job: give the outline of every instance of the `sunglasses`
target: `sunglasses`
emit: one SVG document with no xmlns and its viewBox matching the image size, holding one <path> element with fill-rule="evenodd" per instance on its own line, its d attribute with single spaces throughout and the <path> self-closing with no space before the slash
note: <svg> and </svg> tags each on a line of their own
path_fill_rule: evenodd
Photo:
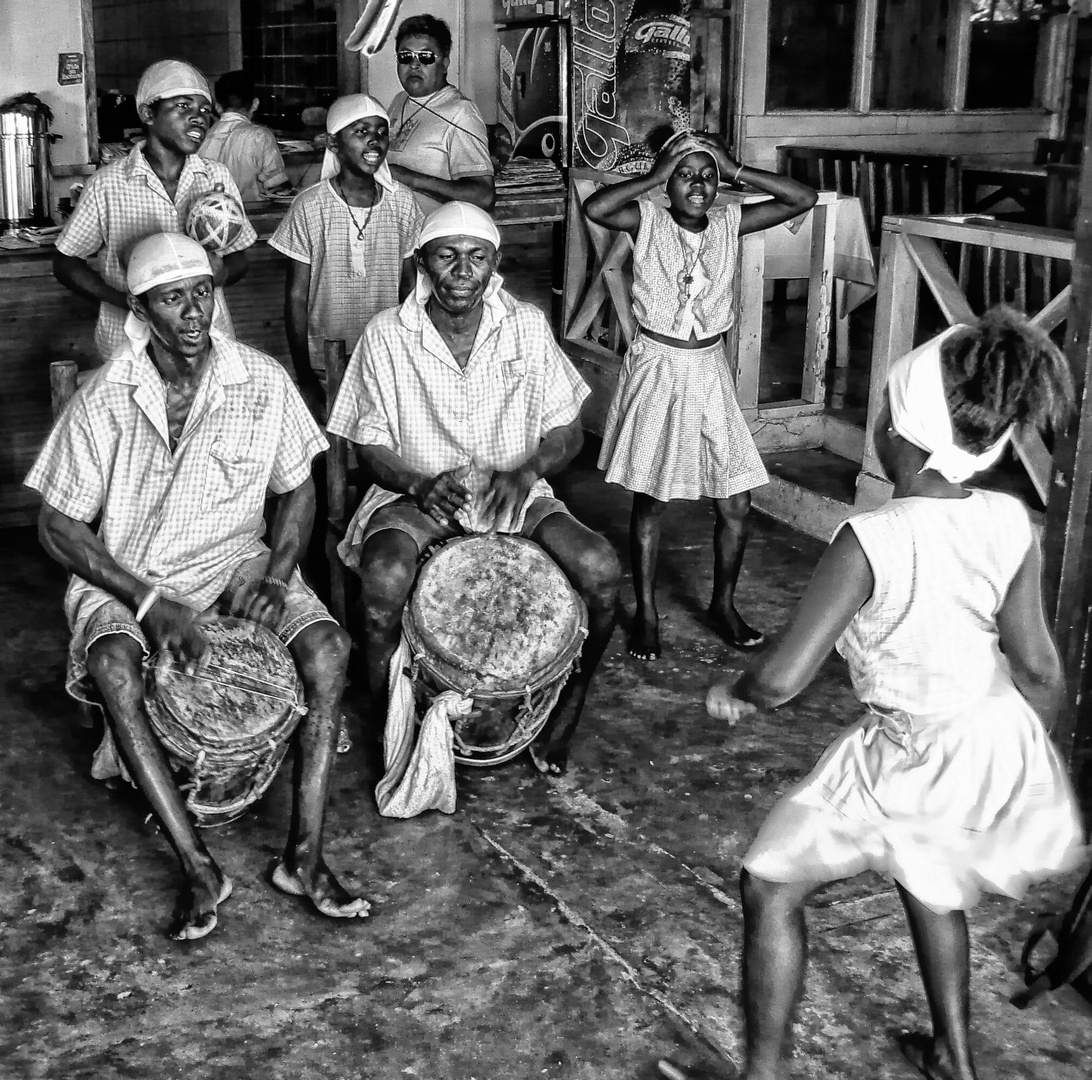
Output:
<svg viewBox="0 0 1092 1080">
<path fill-rule="evenodd" d="M 399 65 L 409 65 L 416 59 L 421 65 L 427 67 L 432 65 L 437 62 L 438 58 L 437 54 L 431 50 L 411 51 L 413 50 L 401 50 L 396 53 L 396 58 Z"/>
</svg>

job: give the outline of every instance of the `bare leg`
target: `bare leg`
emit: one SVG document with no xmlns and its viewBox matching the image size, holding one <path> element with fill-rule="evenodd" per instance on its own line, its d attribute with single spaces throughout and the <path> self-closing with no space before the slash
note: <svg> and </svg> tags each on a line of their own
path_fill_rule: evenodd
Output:
<svg viewBox="0 0 1092 1080">
<path fill-rule="evenodd" d="M 749 513 L 751 501 L 750 492 L 743 492 L 725 499 L 715 500 L 716 518 L 714 533 L 714 576 L 712 597 L 709 608 L 710 618 L 729 645 L 745 650 L 759 647 L 765 640 L 764 635 L 747 624 L 736 610 L 734 599 L 746 544 L 751 532 Z"/>
<path fill-rule="evenodd" d="M 579 670 L 570 677 L 563 690 L 547 724 L 536 741 L 532 756 L 539 770 L 556 775 L 563 773 L 567 765 L 568 745 L 580 720 L 590 683 L 613 633 L 621 569 L 616 554 L 608 541 L 566 513 L 553 513 L 543 519 L 530 537 L 550 555 L 566 575 L 588 608 L 588 634 L 579 658 Z"/>
<path fill-rule="evenodd" d="M 341 701 L 350 646 L 348 634 L 333 622 L 321 622 L 305 628 L 288 645 L 304 685 L 307 711 L 298 728 L 293 781 L 293 806 L 290 830 L 283 859 L 273 870 L 273 884 L 286 893 L 308 896 L 321 913 L 335 917 L 367 916 L 370 906 L 367 901 L 349 894 L 339 883 L 325 863 L 321 852 L 330 775 L 336 750 Z"/>
<path fill-rule="evenodd" d="M 628 646 L 629 653 L 638 659 L 647 660 L 657 659 L 661 650 L 658 628 L 658 613 L 655 601 L 655 583 L 661 532 L 661 519 L 666 503 L 645 494 L 634 492 L 630 528 L 630 552 L 636 600 L 636 608 Z"/>
<path fill-rule="evenodd" d="M 807 947 L 804 902 L 815 885 L 775 883 L 754 877 L 744 869 L 740 881 L 744 913 L 743 988 L 747 1060 L 742 1080 L 774 1080 L 785 1075 L 782 1067 L 796 1007 L 803 990 Z"/>
<path fill-rule="evenodd" d="M 385 725 L 388 690 L 388 671 L 390 659 L 399 644 L 401 633 L 401 617 L 415 580 L 418 551 L 415 541 L 408 534 L 396 529 L 385 529 L 371 536 L 362 547 L 359 571 L 362 585 L 361 597 L 366 673 L 376 719 L 376 731 L 381 734 Z"/>
<path fill-rule="evenodd" d="M 926 907 L 899 884 L 898 889 L 908 918 L 932 1019 L 933 1033 L 931 1038 L 921 1033 L 908 1034 L 899 1039 L 900 1048 L 909 1061 L 930 1080 L 975 1080 L 976 1075 L 969 1043 L 969 939 L 965 914 L 962 910 L 939 914 Z"/>
<path fill-rule="evenodd" d="M 141 646 L 132 638 L 120 633 L 99 638 L 88 650 L 88 667 L 107 708 L 113 733 L 133 779 L 149 803 L 179 859 L 187 884 L 179 899 L 177 913 L 167 932 L 176 939 L 189 940 L 207 936 L 217 925 L 217 905 L 231 893 L 231 882 L 218 867 L 197 833 L 173 777 L 169 762 L 145 712 Z"/>
</svg>

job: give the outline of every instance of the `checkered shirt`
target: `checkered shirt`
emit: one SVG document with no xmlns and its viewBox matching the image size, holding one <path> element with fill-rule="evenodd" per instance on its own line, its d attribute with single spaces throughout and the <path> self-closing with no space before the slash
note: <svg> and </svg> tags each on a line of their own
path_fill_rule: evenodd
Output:
<svg viewBox="0 0 1092 1080">
<path fill-rule="evenodd" d="M 427 313 L 418 293 L 410 296 L 401 306 L 381 313 L 369 323 L 354 351 L 328 421 L 327 430 L 359 444 L 385 447 L 399 455 L 409 468 L 431 476 L 473 462 L 480 468 L 500 470 L 514 469 L 529 458 L 552 429 L 573 423 L 590 391 L 556 343 L 545 316 L 533 305 L 516 299 L 500 288 L 499 274 L 488 289 L 478 333 L 467 366 L 461 370 Z M 351 525 L 347 539 L 362 536 L 370 514 L 399 496 L 373 484 Z M 541 478 L 532 488 L 526 503 L 553 493 Z"/>
<path fill-rule="evenodd" d="M 221 162 L 228 168 L 244 200 L 253 201 L 262 198 L 265 191 L 285 184 L 289 181 L 275 135 L 269 128 L 253 123 L 243 114 L 229 110 L 225 112 L 212 128 L 199 150 L 199 154 L 204 158 Z"/>
<path fill-rule="evenodd" d="M 100 273 L 110 286 L 126 291 L 125 269 L 129 254 L 138 241 L 157 232 L 183 232 L 188 211 L 196 198 L 222 184 L 225 192 L 239 200 L 239 192 L 226 166 L 193 154 L 186 157 L 173 203 L 138 146 L 124 159 L 110 164 L 97 171 L 88 181 L 75 208 L 57 240 L 56 249 L 62 254 L 88 260 L 101 253 Z M 126 311 L 107 303 L 101 303 L 94 341 L 102 360 L 108 360 L 128 345 L 123 329 Z M 217 288 L 214 326 L 223 334 L 235 336 L 222 289 Z M 246 249 L 256 241 L 256 232 L 247 220 L 236 240 L 221 254 L 229 254 Z"/>
<path fill-rule="evenodd" d="M 361 275 L 353 270 L 353 249 L 357 234 L 349 208 L 328 180 L 301 192 L 268 242 L 275 250 L 311 267 L 308 301 L 308 336 L 311 365 L 320 372 L 325 368 L 323 347 L 325 339 L 342 339 L 353 349 L 369 320 L 381 311 L 396 306 L 403 260 L 413 254 L 424 218 L 410 189 L 397 182 L 392 189 L 378 188 L 382 193 L 378 203 L 370 210 L 357 263 L 366 269 Z M 368 209 L 356 209 L 356 217 L 363 223 Z"/>
<path fill-rule="evenodd" d="M 204 610 L 221 594 L 239 561 L 265 552 L 263 508 L 267 490 L 280 494 L 294 490 L 310 477 L 312 460 L 327 444 L 282 365 L 257 350 L 214 332 L 211 354 L 175 453 L 170 452 L 165 385 L 146 349 L 136 354 L 132 347 L 93 373 L 58 421 L 24 483 L 40 492 L 47 504 L 68 517 L 89 523 L 101 513 L 100 535 L 111 556 L 128 571 L 196 610 Z M 83 591 L 102 591 L 73 576 L 66 604 L 70 609 Z"/>
</svg>

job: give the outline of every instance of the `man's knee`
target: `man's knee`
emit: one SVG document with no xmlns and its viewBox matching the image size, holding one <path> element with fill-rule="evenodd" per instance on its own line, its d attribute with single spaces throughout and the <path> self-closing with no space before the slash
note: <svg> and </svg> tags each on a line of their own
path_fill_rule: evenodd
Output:
<svg viewBox="0 0 1092 1080">
<path fill-rule="evenodd" d="M 133 638 L 126 634 L 110 634 L 98 639 L 89 646 L 87 654 L 87 669 L 97 686 L 104 692 L 113 696 L 128 689 L 143 692 L 143 651 L 141 645 Z"/>
<path fill-rule="evenodd" d="M 387 529 L 370 537 L 363 546 L 359 571 L 362 588 L 362 601 L 366 618 L 370 621 L 383 623 L 398 619 L 409 597 L 415 579 L 418 554 L 416 544 L 411 536 L 394 529 Z"/>
<path fill-rule="evenodd" d="M 335 622 L 325 620 L 305 627 L 291 643 L 291 650 L 294 654 L 300 674 L 308 684 L 325 684 L 343 678 L 347 668 L 351 642 L 349 634 Z"/>
<path fill-rule="evenodd" d="M 619 559 L 613 547 L 607 539 L 599 534 L 589 531 L 573 545 L 563 567 L 581 594 L 603 606 L 612 606 L 617 595 L 622 572 Z"/>
</svg>

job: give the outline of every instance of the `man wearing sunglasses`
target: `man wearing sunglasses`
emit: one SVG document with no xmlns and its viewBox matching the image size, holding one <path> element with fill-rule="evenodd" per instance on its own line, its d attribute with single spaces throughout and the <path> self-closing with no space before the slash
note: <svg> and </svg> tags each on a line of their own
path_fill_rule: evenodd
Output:
<svg viewBox="0 0 1092 1080">
<path fill-rule="evenodd" d="M 403 89 L 393 100 L 388 110 L 390 117 L 390 146 L 387 159 L 394 177 L 412 190 L 425 215 L 444 203 L 455 200 L 468 202 L 489 212 L 494 204 L 494 178 L 485 123 L 477 107 L 447 80 L 452 40 L 450 29 L 444 21 L 426 14 L 405 19 L 398 28 L 396 39 L 397 74 Z"/>
</svg>

